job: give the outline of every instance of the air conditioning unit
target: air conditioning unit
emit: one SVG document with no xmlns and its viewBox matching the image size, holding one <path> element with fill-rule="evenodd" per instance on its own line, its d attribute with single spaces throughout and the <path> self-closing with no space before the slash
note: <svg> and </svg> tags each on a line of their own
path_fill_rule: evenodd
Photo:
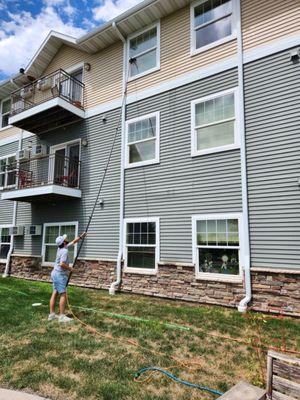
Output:
<svg viewBox="0 0 300 400">
<path fill-rule="evenodd" d="M 9 235 L 19 236 L 23 236 L 24 234 L 24 226 L 14 226 L 9 228 Z"/>
<path fill-rule="evenodd" d="M 17 153 L 16 157 L 18 161 L 25 161 L 29 159 L 30 157 L 30 150 L 28 149 L 24 149 L 17 151 Z"/>
<path fill-rule="evenodd" d="M 27 86 L 21 89 L 20 93 L 20 97 L 23 99 L 26 99 L 32 97 L 33 93 L 33 89 L 34 90 L 32 85 L 28 86 Z"/>
<path fill-rule="evenodd" d="M 42 232 L 42 225 L 26 225 L 25 228 L 25 232 L 27 235 L 36 236 L 41 236 Z"/>
<path fill-rule="evenodd" d="M 39 80 L 38 79 L 37 86 L 37 90 L 43 91 L 51 89 L 52 85 L 52 78 L 50 77 L 46 77 Z"/>
<path fill-rule="evenodd" d="M 46 155 L 48 151 L 47 146 L 42 144 L 37 144 L 39 145 L 33 145 L 31 151 L 31 157 L 40 157 Z"/>
</svg>

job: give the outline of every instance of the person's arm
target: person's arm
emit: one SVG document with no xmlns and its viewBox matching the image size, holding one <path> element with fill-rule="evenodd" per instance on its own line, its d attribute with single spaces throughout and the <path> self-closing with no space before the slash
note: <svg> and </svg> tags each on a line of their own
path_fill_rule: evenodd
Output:
<svg viewBox="0 0 300 400">
<path fill-rule="evenodd" d="M 61 256 L 60 263 L 60 267 L 63 269 L 71 271 L 72 269 L 67 262 L 68 256 L 68 251 L 67 249 L 63 249 L 63 254 Z"/>
<path fill-rule="evenodd" d="M 75 245 L 77 243 L 86 236 L 86 232 L 83 232 L 83 233 L 72 241 L 70 242 L 68 246 L 73 245 Z"/>
<path fill-rule="evenodd" d="M 67 264 L 65 262 L 61 262 L 60 265 L 61 268 L 71 271 L 72 269 L 72 267 L 71 267 Z"/>
</svg>

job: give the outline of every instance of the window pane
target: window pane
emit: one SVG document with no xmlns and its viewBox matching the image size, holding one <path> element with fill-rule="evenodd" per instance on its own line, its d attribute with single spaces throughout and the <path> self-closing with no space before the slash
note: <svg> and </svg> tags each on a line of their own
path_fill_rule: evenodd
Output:
<svg viewBox="0 0 300 400">
<path fill-rule="evenodd" d="M 5 114 L 7 115 L 3 115 L 2 118 L 2 127 L 5 127 L 9 125 L 8 120 L 9 122 L 9 114 Z"/>
<path fill-rule="evenodd" d="M 62 225 L 60 229 L 60 235 L 62 235 L 66 234 L 67 236 L 68 241 L 71 241 L 75 239 L 75 231 L 76 229 L 74 225 Z"/>
<path fill-rule="evenodd" d="M 9 228 L 2 228 L 1 230 L 0 228 L 1 234 L 1 238 L 0 238 L 1 243 L 10 243 L 10 238 L 11 240 L 9 233 Z"/>
<path fill-rule="evenodd" d="M 0 174 L 0 187 L 4 187 L 5 185 L 5 174 L 1 173 Z"/>
<path fill-rule="evenodd" d="M 157 29 L 156 27 L 152 29 L 147 31 L 140 35 L 130 40 L 130 58 L 132 58 L 141 53 L 148 50 L 149 49 L 154 47 L 157 43 Z"/>
<path fill-rule="evenodd" d="M 231 15 L 222 19 L 212 23 L 202 28 L 199 28 L 196 32 L 196 48 L 198 49 L 209 44 L 231 35 L 232 31 L 231 26 Z"/>
<path fill-rule="evenodd" d="M 157 55 L 156 49 L 153 50 L 148 52 L 140 56 L 136 57 L 136 62 L 131 64 L 130 67 L 130 76 L 134 76 L 156 67 L 157 61 Z"/>
<path fill-rule="evenodd" d="M 231 219 L 227 221 L 228 225 L 228 232 L 238 232 L 238 220 L 236 219 Z"/>
<path fill-rule="evenodd" d="M 218 249 L 198 248 L 199 254 L 199 272 L 204 272 L 226 274 L 239 275 L 239 249 L 225 249 L 216 248 Z"/>
<path fill-rule="evenodd" d="M 148 139 L 153 138 L 156 136 L 156 118 L 154 117 L 150 117 L 152 118 L 147 118 L 143 120 L 135 122 L 129 124 L 128 129 L 128 143 L 130 143 Z"/>
<path fill-rule="evenodd" d="M 234 118 L 235 114 L 234 105 L 234 93 L 229 94 L 224 96 L 220 96 L 210 100 L 200 103 L 196 104 L 195 112 L 196 116 L 196 120 L 195 123 L 197 127 L 213 123 L 227 119 Z"/>
<path fill-rule="evenodd" d="M 129 164 L 133 163 L 151 160 L 155 159 L 156 147 L 155 139 L 150 141 L 137 143 L 138 144 L 133 144 L 129 146 Z"/>
<path fill-rule="evenodd" d="M 45 248 L 45 262 L 54 262 L 56 258 L 57 249 L 56 245 L 46 245 Z"/>
<path fill-rule="evenodd" d="M 55 243 L 55 238 L 59 236 L 59 226 L 47 226 L 45 232 L 45 243 Z"/>
<path fill-rule="evenodd" d="M 131 268 L 155 269 L 155 247 L 128 247 L 128 256 L 127 265 L 130 269 Z"/>
<path fill-rule="evenodd" d="M 7 257 L 8 251 L 9 253 L 10 245 L 8 244 L 1 244 L 0 247 L 0 259 L 6 259 Z"/>
<path fill-rule="evenodd" d="M 203 150 L 223 146 L 227 145 L 234 144 L 234 121 L 231 121 L 209 126 L 203 128 L 199 128 L 196 130 L 197 134 L 197 150 Z"/>
<path fill-rule="evenodd" d="M 156 225 L 155 222 L 144 222 L 140 223 L 127 223 L 127 244 L 134 244 L 138 245 L 143 244 L 155 244 L 156 242 L 156 236 L 155 229 Z"/>
<path fill-rule="evenodd" d="M 217 245 L 227 245 L 227 227 L 226 220 L 217 220 Z"/>
<path fill-rule="evenodd" d="M 2 114 L 5 114 L 10 112 L 11 108 L 11 100 L 9 99 L 5 101 L 3 101 L 2 106 Z"/>
<path fill-rule="evenodd" d="M 194 12 L 195 18 L 195 27 L 216 19 L 220 18 L 223 16 L 227 15 L 232 12 L 232 6 L 230 0 L 210 0 L 204 3 L 203 3 L 196 7 Z"/>
</svg>

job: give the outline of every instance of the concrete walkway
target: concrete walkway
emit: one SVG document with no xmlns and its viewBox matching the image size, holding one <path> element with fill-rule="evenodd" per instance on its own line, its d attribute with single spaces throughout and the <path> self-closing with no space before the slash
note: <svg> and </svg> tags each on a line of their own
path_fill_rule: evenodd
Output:
<svg viewBox="0 0 300 400">
<path fill-rule="evenodd" d="M 21 392 L 11 391 L 13 390 L 0 389 L 0 400 L 47 400 L 41 397 L 25 393 Z"/>
</svg>

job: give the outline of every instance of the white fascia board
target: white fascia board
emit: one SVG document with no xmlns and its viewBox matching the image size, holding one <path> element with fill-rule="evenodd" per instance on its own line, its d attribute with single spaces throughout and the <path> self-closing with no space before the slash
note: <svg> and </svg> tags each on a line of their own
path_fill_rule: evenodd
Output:
<svg viewBox="0 0 300 400">
<path fill-rule="evenodd" d="M 35 106 L 16 115 L 9 118 L 9 122 L 11 126 L 12 125 L 21 120 L 26 119 L 33 116 L 57 106 L 59 106 L 82 118 L 85 118 L 85 112 L 77 107 L 69 103 L 63 99 L 59 97 L 55 97 L 57 98 L 52 99 L 41 104 Z"/>
<path fill-rule="evenodd" d="M 8 191 L 1 194 L 1 200 L 11 200 L 37 196 L 55 194 L 70 197 L 77 198 L 81 198 L 82 194 L 81 190 L 79 189 L 70 188 L 57 185 L 47 185 L 34 188 L 28 188 Z"/>
<path fill-rule="evenodd" d="M 8 144 L 19 141 L 20 137 L 21 130 L 20 129 L 20 133 L 4 138 L 0 140 L 0 147 L 5 145 Z M 23 137 L 21 138 L 25 139 L 30 137 L 35 136 L 33 133 L 27 131 L 23 131 Z"/>
</svg>

